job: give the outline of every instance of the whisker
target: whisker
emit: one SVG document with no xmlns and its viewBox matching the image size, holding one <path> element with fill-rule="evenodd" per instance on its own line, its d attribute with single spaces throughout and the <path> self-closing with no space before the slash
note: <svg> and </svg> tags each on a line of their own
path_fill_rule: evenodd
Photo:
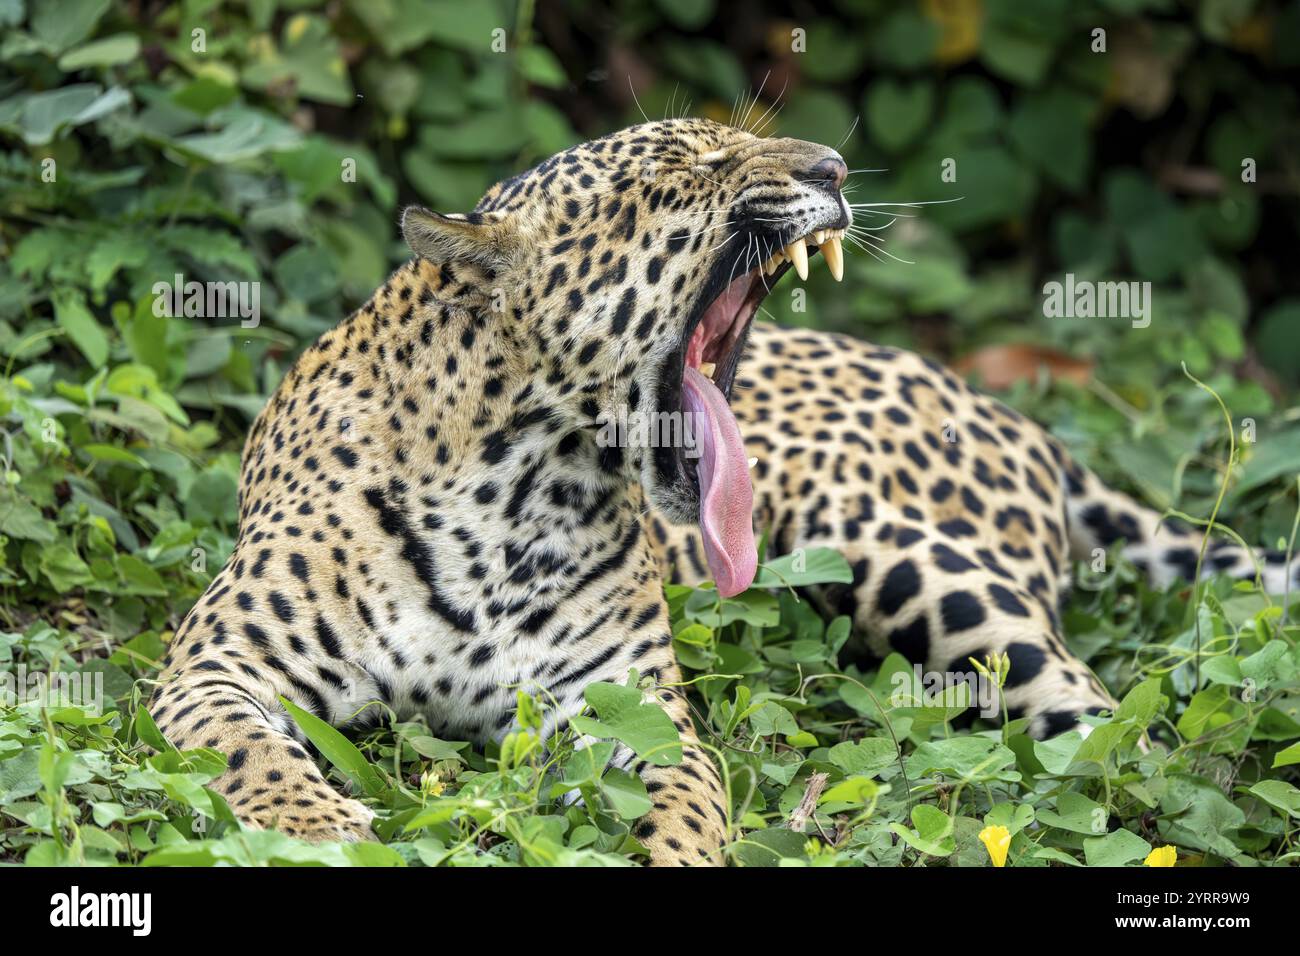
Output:
<svg viewBox="0 0 1300 956">
<path fill-rule="evenodd" d="M 855 236 L 850 236 L 851 240 L 860 245 L 864 250 L 869 247 L 875 250 L 902 264 L 915 265 L 914 261 L 902 259 L 894 255 L 888 250 L 881 245 L 870 244 L 863 240 L 867 237 Z"/>
<path fill-rule="evenodd" d="M 872 257 L 883 264 L 884 260 L 868 247 L 862 243 L 855 237 L 849 236 L 846 234 L 845 238 L 849 240 L 850 245 L 856 245 Z"/>
<path fill-rule="evenodd" d="M 627 76 L 628 86 L 638 110 L 647 124 L 651 123 L 650 122 L 637 97 L 632 81 L 630 73 Z"/>
<path fill-rule="evenodd" d="M 917 208 L 921 206 L 936 204 L 945 204 L 964 200 L 964 196 L 946 200 L 903 202 L 880 202 L 870 203 L 850 204 L 852 208 L 890 207 L 899 206 L 910 208 Z"/>
<path fill-rule="evenodd" d="M 741 118 L 742 122 L 749 120 L 748 115 L 759 101 L 766 83 L 770 77 L 771 71 L 769 70 L 765 75 L 757 92 L 755 93 L 752 101 L 747 108 L 745 113 Z M 751 132 L 748 128 L 748 122 L 744 127 L 746 132 Z"/>
<path fill-rule="evenodd" d="M 788 85 L 788 76 L 786 82 L 781 91 L 755 124 L 754 130 L 750 131 L 756 136 L 761 135 L 761 129 L 769 122 L 775 119 L 784 105 L 777 106 L 784 94 Z M 771 120 L 764 121 L 771 112 L 773 107 L 777 107 L 777 113 L 772 115 Z M 765 76 L 764 84 L 767 81 Z M 768 75 L 770 77 L 770 70 Z"/>
<path fill-rule="evenodd" d="M 677 94 L 681 83 L 676 83 L 674 86 L 674 90 L 666 107 L 664 117 L 666 120 L 672 114 L 672 108 L 675 103 Z"/>
<path fill-rule="evenodd" d="M 723 242 L 707 250 L 706 253 L 711 253 L 721 248 L 737 236 L 738 232 L 732 231 Z M 734 264 L 733 266 L 733 273 L 734 271 Z"/>
<path fill-rule="evenodd" d="M 864 230 L 870 232 L 880 231 L 885 229 L 894 224 L 900 216 L 895 215 L 889 222 L 874 226 L 864 226 L 856 223 L 849 226 L 848 231 L 853 232 L 859 230 Z"/>
<path fill-rule="evenodd" d="M 682 240 L 694 238 L 705 235 L 709 233 L 725 227 L 731 224 L 730 222 L 722 222 L 708 227 L 697 232 L 685 234 Z"/>
<path fill-rule="evenodd" d="M 848 131 L 840 141 L 835 148 L 837 152 L 842 148 L 852 135 L 856 128 L 860 119 L 860 114 L 855 114 L 854 119 Z"/>
<path fill-rule="evenodd" d="M 914 214 L 895 212 L 883 212 L 872 209 L 863 208 L 853 210 L 855 216 L 862 215 L 878 216 L 882 218 L 890 217 L 897 218 L 919 218 Z M 853 208 L 851 203 L 849 208 Z"/>
</svg>

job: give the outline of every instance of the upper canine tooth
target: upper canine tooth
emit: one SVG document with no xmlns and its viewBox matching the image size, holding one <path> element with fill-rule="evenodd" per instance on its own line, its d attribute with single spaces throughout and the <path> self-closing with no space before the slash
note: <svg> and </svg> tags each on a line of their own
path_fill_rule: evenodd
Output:
<svg viewBox="0 0 1300 956">
<path fill-rule="evenodd" d="M 806 280 L 808 276 L 808 263 L 806 250 L 804 242 L 800 239 L 793 242 L 784 249 L 785 253 L 792 263 L 801 280 Z"/>
<path fill-rule="evenodd" d="M 843 259 L 841 241 L 838 235 L 832 235 L 827 241 L 819 246 L 833 277 L 837 282 L 842 281 L 843 273 Z"/>
</svg>

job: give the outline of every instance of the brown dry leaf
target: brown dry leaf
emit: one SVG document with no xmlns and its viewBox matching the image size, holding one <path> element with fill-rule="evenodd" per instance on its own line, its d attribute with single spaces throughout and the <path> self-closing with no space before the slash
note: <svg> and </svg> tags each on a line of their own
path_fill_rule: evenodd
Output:
<svg viewBox="0 0 1300 956">
<path fill-rule="evenodd" d="M 1020 381 L 1037 382 L 1044 372 L 1055 380 L 1067 381 L 1080 386 L 1088 384 L 1092 376 L 1094 364 L 1091 360 L 1077 359 L 1057 350 L 1042 346 L 1021 344 L 987 346 L 965 356 L 954 363 L 954 369 L 966 377 L 976 376 L 985 387 L 997 390 L 1005 389 Z"/>
</svg>

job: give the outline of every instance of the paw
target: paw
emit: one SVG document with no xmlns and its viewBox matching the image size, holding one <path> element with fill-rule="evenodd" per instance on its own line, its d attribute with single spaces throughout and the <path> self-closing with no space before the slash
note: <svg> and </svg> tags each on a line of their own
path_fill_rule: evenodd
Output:
<svg viewBox="0 0 1300 956">
<path fill-rule="evenodd" d="M 354 800 L 340 800 L 340 805 L 332 809 L 332 813 L 327 812 L 319 823 L 309 825 L 307 829 L 296 835 L 309 842 L 366 842 L 376 839 L 371 824 L 375 814 L 368 807 Z"/>
<path fill-rule="evenodd" d="M 241 818 L 242 823 L 260 828 L 274 829 L 310 843 L 337 842 L 364 842 L 376 839 L 370 824 L 375 815 L 369 808 L 357 801 L 340 797 L 335 800 L 314 802 L 310 805 L 273 809 L 283 811 L 272 813 L 266 812 L 256 813 L 247 818 Z"/>
</svg>

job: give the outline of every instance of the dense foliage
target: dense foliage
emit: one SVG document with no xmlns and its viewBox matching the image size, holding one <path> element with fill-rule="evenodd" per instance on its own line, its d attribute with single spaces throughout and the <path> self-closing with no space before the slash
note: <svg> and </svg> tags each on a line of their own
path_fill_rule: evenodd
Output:
<svg viewBox="0 0 1300 956">
<path fill-rule="evenodd" d="M 764 131 L 838 144 L 854 168 L 852 201 L 937 203 L 861 210 L 884 248 L 851 250 L 843 287 L 815 269 L 806 301 L 787 286 L 765 305 L 781 321 L 834 328 L 959 359 L 1064 438 L 1080 458 L 1154 506 L 1204 521 L 1214 510 L 1250 543 L 1293 546 L 1300 456 L 1300 276 L 1289 262 L 1300 245 L 1300 1 L 839 0 L 826 15 L 678 0 L 512 4 L 447 0 L 250 0 L 246 3 L 0 0 L 0 411 L 6 417 L 0 511 L 0 670 L 14 676 L 45 670 L 101 676 L 108 710 L 0 706 L 0 861 L 618 863 L 635 857 L 627 824 L 649 806 L 636 778 L 594 772 L 601 750 L 536 740 L 536 721 L 486 753 L 399 722 L 354 742 L 306 727 L 341 779 L 377 805 L 387 846 L 311 848 L 275 834 L 238 833 L 221 799 L 203 786 L 222 766 L 219 754 L 171 751 L 140 709 L 166 640 L 233 547 L 238 454 L 247 425 L 298 350 L 362 301 L 404 255 L 393 224 L 405 201 L 463 212 L 492 181 L 574 142 L 649 115 L 734 115 Z M 730 779 L 738 862 L 987 864 L 977 833 L 991 823 L 1009 828 L 1011 864 L 1142 862 L 1152 845 L 1175 844 L 1182 860 L 1293 863 L 1300 807 L 1300 630 L 1282 606 L 1247 585 L 1151 591 L 1121 562 L 1082 571 L 1066 617 L 1071 643 L 1126 702 L 1093 736 L 1033 744 L 1016 727 L 952 730 L 953 708 L 896 696 L 900 660 L 865 675 L 835 664 L 848 621 L 824 621 L 787 589 L 756 589 L 724 603 L 711 591 L 671 591 L 678 650 L 689 669 L 699 721 Z M 1064 274 L 1154 283 L 1152 323 L 1044 317 L 1041 285 Z M 261 321 L 157 315 L 155 286 L 175 278 L 257 283 Z M 673 736 L 630 688 L 591 688 L 593 734 L 670 756 Z M 815 553 L 802 572 L 778 563 L 766 582 L 835 580 L 843 562 Z M 785 825 L 815 773 L 828 775 L 804 834 Z M 1149 723 L 1156 747 L 1136 746 Z"/>
</svg>

